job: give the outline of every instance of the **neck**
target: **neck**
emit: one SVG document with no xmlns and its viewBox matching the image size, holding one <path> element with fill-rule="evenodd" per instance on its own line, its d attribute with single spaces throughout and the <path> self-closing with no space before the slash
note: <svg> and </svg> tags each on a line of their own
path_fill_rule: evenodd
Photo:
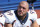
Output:
<svg viewBox="0 0 40 27">
<path fill-rule="evenodd" d="M 24 20 L 25 19 L 26 15 L 22 17 L 19 19 Z"/>
</svg>

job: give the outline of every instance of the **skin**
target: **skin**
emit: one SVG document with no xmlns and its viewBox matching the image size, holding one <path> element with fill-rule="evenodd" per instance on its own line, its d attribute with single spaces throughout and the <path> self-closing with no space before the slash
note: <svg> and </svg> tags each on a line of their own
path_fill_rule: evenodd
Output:
<svg viewBox="0 0 40 27">
<path fill-rule="evenodd" d="M 25 16 L 26 18 L 26 12 L 27 14 L 29 7 L 29 5 L 26 1 L 22 1 L 22 3 L 21 1 L 18 7 L 17 12 L 19 19 L 24 20 Z M 35 27 L 37 26 L 37 27 L 39 26 L 38 25 L 35 20 L 31 27 Z M 6 27 L 12 27 L 12 24 L 5 24 Z M 36 25 L 36 26 L 35 26 L 35 25 Z"/>
<path fill-rule="evenodd" d="M 30 26 L 33 27 L 39 27 L 39 26 L 35 20 L 34 23 Z"/>
<path fill-rule="evenodd" d="M 28 12 L 29 6 L 27 2 L 26 1 L 22 1 L 19 5 L 18 8 L 17 13 L 20 20 L 24 20 L 25 16 L 26 18 L 26 13 Z"/>
</svg>

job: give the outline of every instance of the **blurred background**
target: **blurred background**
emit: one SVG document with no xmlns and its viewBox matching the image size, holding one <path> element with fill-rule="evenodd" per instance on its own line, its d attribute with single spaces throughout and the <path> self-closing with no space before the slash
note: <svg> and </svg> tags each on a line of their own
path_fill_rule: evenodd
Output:
<svg viewBox="0 0 40 27">
<path fill-rule="evenodd" d="M 9 10 L 13 9 L 16 10 L 17 8 L 17 7 L 21 1 L 28 1 L 26 0 L 0 0 L 0 11 Z M 35 0 L 37 1 L 33 3 L 34 5 L 34 9 L 36 10 L 40 10 L 40 0 Z M 31 7 L 31 4 L 29 9 L 31 9 L 32 5 Z"/>
</svg>

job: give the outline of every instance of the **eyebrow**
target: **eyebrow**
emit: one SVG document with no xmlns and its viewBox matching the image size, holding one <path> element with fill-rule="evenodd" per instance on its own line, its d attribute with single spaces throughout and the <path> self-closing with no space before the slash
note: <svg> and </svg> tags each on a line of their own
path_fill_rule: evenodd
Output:
<svg viewBox="0 0 40 27">
<path fill-rule="evenodd" d="M 18 6 L 21 7 L 23 6 Z M 23 8 L 25 8 L 24 6 Z"/>
</svg>

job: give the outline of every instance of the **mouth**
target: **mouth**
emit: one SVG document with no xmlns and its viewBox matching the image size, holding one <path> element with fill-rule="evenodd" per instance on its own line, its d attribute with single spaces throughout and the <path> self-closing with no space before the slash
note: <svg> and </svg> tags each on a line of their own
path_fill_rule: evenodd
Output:
<svg viewBox="0 0 40 27">
<path fill-rule="evenodd" d="M 22 14 L 22 12 L 19 12 L 19 14 Z"/>
<path fill-rule="evenodd" d="M 18 14 L 22 14 L 22 12 L 18 12 Z"/>
<path fill-rule="evenodd" d="M 18 11 L 18 14 L 22 14 L 23 12 L 22 11 Z"/>
</svg>

